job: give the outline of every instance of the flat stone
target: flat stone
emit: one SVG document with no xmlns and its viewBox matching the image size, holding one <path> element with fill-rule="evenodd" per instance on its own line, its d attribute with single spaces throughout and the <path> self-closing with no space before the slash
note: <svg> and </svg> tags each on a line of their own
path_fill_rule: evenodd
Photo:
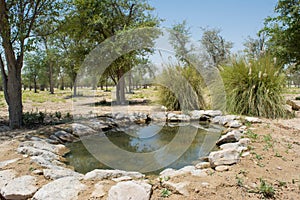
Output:
<svg viewBox="0 0 300 200">
<path fill-rule="evenodd" d="M 152 113 L 150 116 L 151 120 L 156 121 L 160 121 L 165 122 L 167 118 L 166 113 L 164 112 L 154 112 L 156 113 Z"/>
<path fill-rule="evenodd" d="M 162 186 L 168 189 L 174 193 L 180 194 L 187 197 L 189 196 L 189 191 L 188 193 L 187 186 L 191 183 L 187 182 L 174 183 L 170 181 L 166 181 L 162 183 Z"/>
<path fill-rule="evenodd" d="M 151 185 L 141 181 L 140 182 L 134 181 L 128 181 L 126 182 L 118 182 L 114 187 L 113 185 L 109 191 L 107 200 L 149 200 L 151 195 L 152 187 Z"/>
<path fill-rule="evenodd" d="M 190 116 L 191 120 L 198 120 L 204 115 L 205 111 L 203 110 L 194 110 L 190 112 Z"/>
<path fill-rule="evenodd" d="M 132 177 L 128 176 L 121 176 L 123 177 L 116 178 L 112 178 L 113 181 L 118 182 L 124 181 L 128 181 L 132 180 Z"/>
<path fill-rule="evenodd" d="M 210 168 L 210 163 L 208 162 L 201 162 L 197 164 L 194 166 L 198 169 L 201 169 Z"/>
<path fill-rule="evenodd" d="M 215 143 L 219 146 L 226 143 L 232 143 L 237 142 L 241 139 L 242 133 L 238 130 L 234 130 L 229 132 L 225 135 L 221 136 L 221 138 Z"/>
<path fill-rule="evenodd" d="M 56 145 L 50 144 L 45 141 L 24 141 L 26 142 L 22 142 L 19 146 L 19 148 L 24 147 L 31 147 L 39 150 L 43 150 L 51 152 L 60 156 L 62 156 L 69 152 L 70 150 L 65 146 L 61 144 Z"/>
<path fill-rule="evenodd" d="M 15 178 L 15 171 L 11 170 L 2 170 L 4 171 L 0 171 L 0 191 L 2 187 L 3 187 L 8 183 Z"/>
<path fill-rule="evenodd" d="M 65 166 L 65 164 L 59 161 L 55 160 L 52 161 L 45 158 L 41 156 L 31 156 L 30 158 L 32 162 L 33 162 L 43 167 L 50 168 L 50 169 L 55 168 L 59 168 L 59 166 Z"/>
<path fill-rule="evenodd" d="M 245 121 L 251 123 L 262 123 L 262 120 L 258 118 L 254 117 L 245 117 Z"/>
<path fill-rule="evenodd" d="M 76 138 L 71 134 L 66 132 L 66 131 L 61 130 L 56 132 L 55 131 L 54 135 L 61 140 L 65 142 L 73 142 Z"/>
<path fill-rule="evenodd" d="M 72 130 L 73 130 L 72 134 L 78 137 L 90 135 L 95 134 L 98 132 L 93 129 L 89 127 L 82 124 L 77 123 L 73 123 L 72 126 Z"/>
<path fill-rule="evenodd" d="M 21 159 L 17 158 L 15 159 L 13 159 L 0 162 L 0 168 L 3 168 L 10 164 L 17 162 L 17 161 Z"/>
<path fill-rule="evenodd" d="M 85 174 L 84 179 L 86 180 L 97 179 L 101 180 L 106 179 L 119 178 L 117 177 L 128 176 L 134 178 L 142 178 L 146 175 L 144 175 L 138 172 L 131 172 L 119 170 L 110 170 L 96 169 L 92 171 Z"/>
<path fill-rule="evenodd" d="M 2 196 L 6 199 L 21 200 L 25 200 L 32 197 L 34 194 L 38 189 L 38 187 L 36 187 L 36 179 L 32 176 L 25 175 L 27 176 L 22 176 L 14 179 L 9 182 L 6 186 L 2 187 L 1 192 Z"/>
<path fill-rule="evenodd" d="M 222 111 L 218 110 L 208 110 L 204 111 L 204 114 L 211 117 L 222 116 L 223 115 Z"/>
<path fill-rule="evenodd" d="M 215 169 L 216 171 L 221 172 L 228 171 L 229 170 L 229 166 L 217 166 Z"/>
<path fill-rule="evenodd" d="M 60 160 L 61 158 L 60 156 L 52 152 L 45 150 L 39 149 L 32 147 L 29 146 L 25 147 L 19 147 L 17 150 L 18 153 L 24 154 L 30 156 L 40 156 L 46 159 L 47 160 Z"/>
<path fill-rule="evenodd" d="M 209 155 L 209 159 L 211 166 L 211 167 L 215 168 L 214 167 L 222 165 L 231 165 L 236 163 L 239 162 L 240 158 L 240 152 L 235 149 L 227 149 L 223 150 L 212 152 Z"/>
<path fill-rule="evenodd" d="M 203 182 L 201 183 L 202 187 L 207 187 L 205 188 L 209 187 L 210 184 L 206 182 Z"/>
<path fill-rule="evenodd" d="M 204 171 L 199 169 L 197 170 L 193 170 L 191 173 L 192 176 L 202 177 L 206 177 L 209 175 Z"/>
<path fill-rule="evenodd" d="M 250 152 L 243 152 L 241 156 L 241 157 L 245 157 L 250 155 Z"/>
<path fill-rule="evenodd" d="M 75 177 L 80 180 L 81 179 L 83 179 L 84 175 L 76 172 L 72 170 L 67 168 L 59 167 L 60 168 L 45 169 L 44 168 L 43 173 L 45 177 L 46 178 L 54 180 L 61 178 L 70 176 Z"/>
<path fill-rule="evenodd" d="M 226 124 L 226 127 L 234 128 L 238 128 L 242 126 L 243 125 L 240 121 L 236 120 L 233 120 L 229 122 Z"/>
<path fill-rule="evenodd" d="M 64 177 L 51 182 L 45 185 L 40 189 L 36 192 L 32 199 L 33 200 L 73 200 L 78 199 L 78 197 L 79 193 L 85 189 L 87 187 L 83 184 L 77 179 L 73 177 Z"/>
<path fill-rule="evenodd" d="M 104 190 L 104 186 L 101 184 L 101 182 L 98 183 L 94 185 L 94 190 L 91 195 L 90 197 L 93 198 L 97 199 L 98 198 L 102 198 L 106 194 Z"/>
</svg>

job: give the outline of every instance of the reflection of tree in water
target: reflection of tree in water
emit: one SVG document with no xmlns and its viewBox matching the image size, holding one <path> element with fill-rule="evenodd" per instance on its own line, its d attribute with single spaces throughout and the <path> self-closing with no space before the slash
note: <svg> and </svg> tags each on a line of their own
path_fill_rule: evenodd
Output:
<svg viewBox="0 0 300 200">
<path fill-rule="evenodd" d="M 124 165 L 128 164 L 127 168 L 131 169 L 132 162 L 136 166 L 145 166 L 152 165 L 164 167 L 171 167 L 177 169 L 190 164 L 201 156 L 206 156 L 212 149 L 221 132 L 214 128 L 208 129 L 210 127 L 195 128 L 194 126 L 190 125 L 182 127 L 176 126 L 172 127 L 168 126 L 163 126 L 151 125 L 149 126 L 135 126 L 123 131 L 112 130 L 105 133 L 106 137 L 102 134 L 90 136 L 84 139 L 84 142 L 78 142 L 70 144 L 69 145 L 71 152 L 67 157 L 70 165 L 74 166 L 77 171 L 85 173 L 96 168 L 103 169 L 107 169 L 108 167 L 97 160 L 95 157 L 100 156 L 104 160 L 108 161 L 108 160 Z M 109 146 L 107 139 L 117 147 L 126 151 L 139 153 L 154 152 L 162 151 L 162 152 L 152 154 L 154 155 L 153 159 L 148 157 L 136 159 L 136 157 L 129 158 L 125 158 L 120 155 L 114 149 Z M 166 166 L 163 163 L 175 157 L 177 160 L 170 165 Z M 89 145 L 89 150 L 93 150 L 92 154 L 85 148 L 84 143 Z M 185 152 L 177 159 L 178 152 Z M 180 136 L 179 139 L 175 139 L 175 136 Z M 201 128 L 207 128 L 205 130 Z"/>
</svg>

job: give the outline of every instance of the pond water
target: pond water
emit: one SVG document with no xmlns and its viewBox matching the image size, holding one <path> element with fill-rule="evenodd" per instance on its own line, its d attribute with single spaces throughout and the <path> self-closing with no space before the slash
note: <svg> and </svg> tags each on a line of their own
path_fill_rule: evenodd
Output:
<svg viewBox="0 0 300 200">
<path fill-rule="evenodd" d="M 130 171 L 139 171 L 145 173 L 157 173 L 166 168 L 171 168 L 178 169 L 188 165 L 196 163 L 199 158 L 208 155 L 212 150 L 216 148 L 215 143 L 219 139 L 221 132 L 221 127 L 206 124 L 202 125 L 197 123 L 188 125 L 178 124 L 166 125 L 152 124 L 147 126 L 143 125 L 135 125 L 125 128 L 112 130 L 83 138 L 78 142 L 71 143 L 67 145 L 71 151 L 66 156 L 69 165 L 73 166 L 77 172 L 86 173 L 95 169 L 118 169 Z"/>
</svg>

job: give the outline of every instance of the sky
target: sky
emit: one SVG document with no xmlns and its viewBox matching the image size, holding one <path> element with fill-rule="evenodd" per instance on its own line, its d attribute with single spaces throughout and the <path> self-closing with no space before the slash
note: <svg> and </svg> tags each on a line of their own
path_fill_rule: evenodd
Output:
<svg viewBox="0 0 300 200">
<path fill-rule="evenodd" d="M 237 52 L 244 49 L 243 44 L 248 37 L 249 36 L 255 38 L 258 31 L 263 27 L 264 19 L 269 16 L 274 16 L 274 9 L 278 0 L 149 0 L 149 4 L 156 8 L 154 12 L 158 17 L 165 20 L 161 25 L 169 28 L 174 24 L 186 20 L 190 28 L 192 35 L 192 39 L 196 41 L 200 40 L 202 32 L 201 27 L 217 28 L 221 29 L 221 34 L 225 39 L 225 40 L 233 42 L 233 52 Z"/>
</svg>

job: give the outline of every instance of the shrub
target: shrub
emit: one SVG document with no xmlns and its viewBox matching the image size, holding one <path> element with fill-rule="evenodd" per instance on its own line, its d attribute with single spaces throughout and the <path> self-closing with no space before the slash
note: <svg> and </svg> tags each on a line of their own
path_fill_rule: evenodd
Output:
<svg viewBox="0 0 300 200">
<path fill-rule="evenodd" d="M 191 67 L 181 67 L 177 66 L 175 67 L 169 66 L 163 70 L 162 74 L 158 78 L 158 82 L 162 86 L 158 88 L 159 100 L 160 103 L 165 106 L 170 110 L 185 110 L 202 109 L 206 108 L 204 100 L 202 86 L 202 82 L 203 82 L 201 77 L 195 69 Z"/>
<path fill-rule="evenodd" d="M 281 71 L 281 67 L 271 56 L 267 55 L 257 60 L 251 60 L 248 65 L 244 59 L 234 59 L 231 66 L 226 66 L 222 72 L 222 76 L 226 90 L 227 96 L 227 110 L 230 112 L 244 115 L 271 118 L 283 118 L 288 116 L 288 113 L 285 107 L 285 102 L 281 94 L 282 94 L 285 84 L 285 78 Z"/>
</svg>

